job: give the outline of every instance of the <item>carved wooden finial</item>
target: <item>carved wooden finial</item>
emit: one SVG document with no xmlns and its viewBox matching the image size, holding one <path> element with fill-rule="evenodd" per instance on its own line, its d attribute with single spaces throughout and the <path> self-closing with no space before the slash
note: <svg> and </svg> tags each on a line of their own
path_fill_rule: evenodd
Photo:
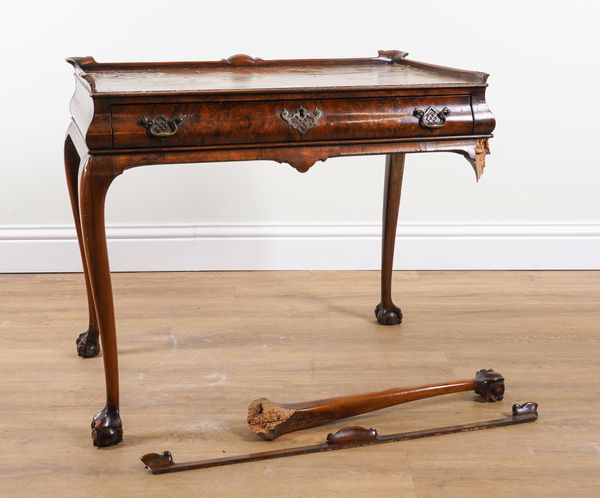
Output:
<svg viewBox="0 0 600 498">
<path fill-rule="evenodd" d="M 370 442 L 377 441 L 378 435 L 376 428 L 372 427 L 368 429 L 358 426 L 353 426 L 351 427 L 343 428 L 334 433 L 329 433 L 326 440 L 328 445 L 334 446 L 339 445 L 339 446 L 364 442 Z"/>
<path fill-rule="evenodd" d="M 379 50 L 378 53 L 379 59 L 387 60 L 392 63 L 399 63 L 408 56 L 408 52 L 406 52 L 395 50 Z"/>
<path fill-rule="evenodd" d="M 92 56 L 86 56 L 84 57 L 69 57 L 64 60 L 75 67 L 83 68 L 82 67 L 98 64 Z"/>
<path fill-rule="evenodd" d="M 230 65 L 237 66 L 252 65 L 263 60 L 259 58 L 254 58 L 248 55 L 244 54 L 235 54 L 226 59 L 222 59 L 222 61 Z"/>
<path fill-rule="evenodd" d="M 512 408 L 512 412 L 513 416 L 520 416 L 529 414 L 534 415 L 537 420 L 538 413 L 538 403 L 532 402 L 529 402 L 521 404 L 513 404 Z"/>
<path fill-rule="evenodd" d="M 149 453 L 142 456 L 141 460 L 147 468 L 151 470 L 155 470 L 161 468 L 173 467 L 175 464 L 172 455 L 170 451 L 164 451 L 160 454 L 154 453 Z"/>
</svg>

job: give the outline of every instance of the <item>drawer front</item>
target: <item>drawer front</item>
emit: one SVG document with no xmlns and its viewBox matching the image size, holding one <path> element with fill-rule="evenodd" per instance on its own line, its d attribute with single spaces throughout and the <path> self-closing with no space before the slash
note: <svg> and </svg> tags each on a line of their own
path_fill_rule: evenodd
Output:
<svg viewBox="0 0 600 498">
<path fill-rule="evenodd" d="M 382 98 L 302 100 L 248 102 L 220 102 L 142 105 L 113 105 L 111 109 L 114 148 L 191 146 L 266 143 L 283 143 L 311 141 L 388 138 L 402 138 L 473 134 L 473 118 L 469 94 L 446 96 Z"/>
</svg>

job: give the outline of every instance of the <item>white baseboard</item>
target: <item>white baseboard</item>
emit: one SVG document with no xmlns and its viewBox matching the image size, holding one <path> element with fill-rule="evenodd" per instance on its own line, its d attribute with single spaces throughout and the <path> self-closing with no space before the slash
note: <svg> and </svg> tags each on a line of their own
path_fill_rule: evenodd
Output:
<svg viewBox="0 0 600 498">
<path fill-rule="evenodd" d="M 109 227 L 108 233 L 111 270 L 117 271 L 247 270 L 350 269 L 359 270 L 378 269 L 380 264 L 380 226 L 376 224 L 346 224 L 342 225 L 186 225 Z M 545 224 L 541 223 L 517 224 L 401 224 L 398 228 L 395 268 L 427 270 L 456 269 L 600 269 L 600 223 Z M 82 269 L 74 229 L 68 227 L 0 227 L 0 273 L 34 272 L 78 272 Z"/>
</svg>

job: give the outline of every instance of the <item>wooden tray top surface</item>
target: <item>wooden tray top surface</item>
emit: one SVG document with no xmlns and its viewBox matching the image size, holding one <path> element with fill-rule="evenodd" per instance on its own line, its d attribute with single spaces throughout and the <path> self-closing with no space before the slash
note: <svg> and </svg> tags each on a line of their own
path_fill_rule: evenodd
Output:
<svg viewBox="0 0 600 498">
<path fill-rule="evenodd" d="M 97 96 L 105 95 L 109 96 L 141 94 L 232 93 L 251 93 L 293 91 L 360 90 L 466 87 L 486 86 L 487 74 L 432 65 L 406 59 L 406 53 L 397 51 L 380 51 L 377 58 L 349 59 L 282 60 L 267 61 L 244 55 L 238 55 L 216 62 L 113 63 L 98 63 L 91 57 L 66 59 L 76 68 L 76 73 L 86 81 L 90 93 Z"/>
</svg>

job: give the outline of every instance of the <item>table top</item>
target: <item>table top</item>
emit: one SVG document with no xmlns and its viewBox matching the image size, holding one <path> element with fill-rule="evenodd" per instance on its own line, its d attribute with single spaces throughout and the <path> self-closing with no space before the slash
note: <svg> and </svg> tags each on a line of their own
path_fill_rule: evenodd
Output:
<svg viewBox="0 0 600 498">
<path fill-rule="evenodd" d="M 379 51 L 379 56 L 374 58 L 342 59 L 263 60 L 244 55 L 236 55 L 220 61 L 201 62 L 115 63 L 98 63 L 91 57 L 74 57 L 66 60 L 76 68 L 76 74 L 87 82 L 88 91 L 95 96 L 182 94 L 249 93 L 297 91 L 362 90 L 379 90 L 425 88 L 445 88 L 486 86 L 487 74 L 433 65 L 406 59 L 407 53 L 398 51 Z"/>
</svg>

